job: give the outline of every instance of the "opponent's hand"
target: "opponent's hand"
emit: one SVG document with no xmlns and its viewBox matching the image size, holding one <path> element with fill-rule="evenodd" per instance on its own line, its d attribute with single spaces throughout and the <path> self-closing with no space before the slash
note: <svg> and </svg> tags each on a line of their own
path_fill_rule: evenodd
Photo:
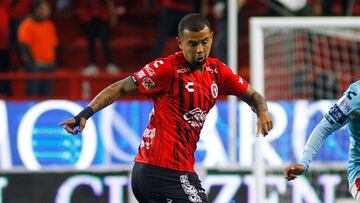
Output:
<svg viewBox="0 0 360 203">
<path fill-rule="evenodd" d="M 287 180 L 290 181 L 297 178 L 297 176 L 298 176 L 304 173 L 305 168 L 304 165 L 300 164 L 293 164 L 289 166 L 284 169 L 284 175 Z"/>
<path fill-rule="evenodd" d="M 265 136 L 267 135 L 269 131 L 273 128 L 273 125 L 271 117 L 268 111 L 263 111 L 265 112 L 259 112 L 257 116 L 258 117 L 257 126 L 257 134 L 255 135 L 259 136 L 260 133 L 264 135 Z"/>
<path fill-rule="evenodd" d="M 86 125 L 86 121 L 88 121 L 84 118 L 81 118 L 79 123 L 77 123 L 74 117 L 72 118 L 67 120 L 59 123 L 58 125 L 63 125 L 65 130 L 69 133 L 73 134 L 74 135 L 82 132 Z M 74 129 L 77 127 L 79 127 L 78 129 Z"/>
</svg>

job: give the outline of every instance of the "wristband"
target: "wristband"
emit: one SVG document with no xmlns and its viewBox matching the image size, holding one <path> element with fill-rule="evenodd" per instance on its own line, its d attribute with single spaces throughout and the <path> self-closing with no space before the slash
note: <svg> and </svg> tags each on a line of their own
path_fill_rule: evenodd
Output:
<svg viewBox="0 0 360 203">
<path fill-rule="evenodd" d="M 81 118 L 83 118 L 87 119 L 91 117 L 94 113 L 94 111 L 91 107 L 87 107 L 81 111 L 78 115 L 74 116 L 75 122 L 76 120 L 76 125 L 79 125 L 81 120 Z"/>
</svg>

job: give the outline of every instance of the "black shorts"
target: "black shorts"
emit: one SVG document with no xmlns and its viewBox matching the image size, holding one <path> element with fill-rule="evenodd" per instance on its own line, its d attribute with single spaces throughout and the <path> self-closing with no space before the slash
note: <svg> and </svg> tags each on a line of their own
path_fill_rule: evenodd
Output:
<svg viewBox="0 0 360 203">
<path fill-rule="evenodd" d="M 137 200 L 141 203 L 197 203 L 199 202 L 204 203 L 208 203 L 207 197 L 205 191 L 201 186 L 201 184 L 198 175 L 195 173 L 178 171 L 152 165 L 139 163 L 135 163 L 134 167 L 133 167 L 131 184 L 133 192 Z"/>
</svg>

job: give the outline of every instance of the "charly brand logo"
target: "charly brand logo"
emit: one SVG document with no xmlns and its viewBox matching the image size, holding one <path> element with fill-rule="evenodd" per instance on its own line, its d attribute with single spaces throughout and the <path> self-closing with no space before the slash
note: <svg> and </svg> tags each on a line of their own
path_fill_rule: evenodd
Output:
<svg viewBox="0 0 360 203">
<path fill-rule="evenodd" d="M 153 80 L 148 77 L 145 77 L 142 82 L 142 84 L 146 90 L 149 90 L 155 87 L 155 82 L 154 84 Z"/>
<path fill-rule="evenodd" d="M 190 81 L 191 82 L 188 82 L 185 86 L 185 87 L 188 91 L 189 92 L 194 92 L 193 85 L 194 87 L 194 83 Z"/>
<path fill-rule="evenodd" d="M 160 65 L 164 64 L 165 63 L 161 60 L 156 60 L 156 62 L 155 60 L 153 64 L 155 68 L 158 68 L 160 63 Z"/>
<path fill-rule="evenodd" d="M 213 81 L 212 85 L 211 86 L 211 92 L 213 97 L 216 98 L 217 98 L 218 94 L 218 88 L 217 84 Z"/>
<path fill-rule="evenodd" d="M 188 179 L 188 176 L 186 175 L 181 175 L 180 177 L 180 181 L 182 184 L 183 189 L 186 194 L 187 194 L 190 201 L 193 202 L 202 202 L 201 198 L 198 194 L 198 192 L 195 186 L 191 185 Z"/>
<path fill-rule="evenodd" d="M 186 120 L 191 126 L 196 127 L 203 127 L 203 125 L 205 121 L 207 114 L 207 112 L 205 111 L 203 111 L 198 107 L 188 112 L 183 115 L 184 120 Z"/>
</svg>

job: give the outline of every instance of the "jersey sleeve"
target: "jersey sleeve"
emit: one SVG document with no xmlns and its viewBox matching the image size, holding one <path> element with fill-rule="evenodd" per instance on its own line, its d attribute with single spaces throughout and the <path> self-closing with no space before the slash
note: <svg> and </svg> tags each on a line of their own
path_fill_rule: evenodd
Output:
<svg viewBox="0 0 360 203">
<path fill-rule="evenodd" d="M 300 162 L 305 167 L 305 171 L 307 171 L 311 162 L 312 162 L 314 157 L 316 154 L 320 149 L 327 137 L 333 132 L 339 129 L 343 125 L 339 125 L 331 124 L 327 119 L 323 118 L 319 123 L 313 130 L 305 146 L 302 158 Z"/>
<path fill-rule="evenodd" d="M 236 74 L 234 74 L 230 68 L 224 64 L 222 64 L 221 66 L 220 64 L 221 79 L 220 77 L 221 82 L 219 90 L 220 95 L 234 95 L 240 97 L 244 94 L 248 87 L 248 83 L 240 76 Z"/>
<path fill-rule="evenodd" d="M 305 166 L 305 170 L 308 170 L 309 166 L 317 152 L 319 151 L 325 140 L 329 135 L 339 129 L 350 121 L 349 117 L 354 110 L 357 109 L 357 105 L 360 103 L 358 91 L 351 86 L 344 94 L 329 110 L 319 124 L 315 127 L 310 136 L 304 148 L 303 157 L 300 162 L 302 164 Z"/>
<path fill-rule="evenodd" d="M 172 75 L 172 71 L 171 66 L 167 61 L 159 59 L 147 64 L 132 76 L 135 82 L 137 83 L 139 92 L 146 95 L 150 96 L 156 94 L 166 91 L 169 87 L 171 82 Z"/>
</svg>

